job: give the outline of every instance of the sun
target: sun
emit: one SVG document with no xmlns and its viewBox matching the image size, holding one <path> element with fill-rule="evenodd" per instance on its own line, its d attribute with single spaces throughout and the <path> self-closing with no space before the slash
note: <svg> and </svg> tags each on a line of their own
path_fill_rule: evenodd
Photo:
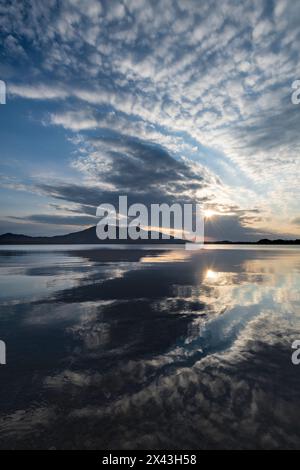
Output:
<svg viewBox="0 0 300 470">
<path fill-rule="evenodd" d="M 209 209 L 205 210 L 204 211 L 204 217 L 207 219 L 211 219 L 215 214 L 215 212 L 213 210 Z"/>
</svg>

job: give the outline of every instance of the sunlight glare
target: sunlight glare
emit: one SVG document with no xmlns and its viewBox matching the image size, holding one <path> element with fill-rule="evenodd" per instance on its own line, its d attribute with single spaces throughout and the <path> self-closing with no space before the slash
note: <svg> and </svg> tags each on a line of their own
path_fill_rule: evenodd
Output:
<svg viewBox="0 0 300 470">
<path fill-rule="evenodd" d="M 209 280 L 214 280 L 218 278 L 218 274 L 217 272 L 212 270 L 213 269 L 208 269 L 206 272 L 205 278 Z"/>
<path fill-rule="evenodd" d="M 205 210 L 204 211 L 204 217 L 207 219 L 211 219 L 215 214 L 215 212 L 213 210 L 209 209 Z"/>
</svg>

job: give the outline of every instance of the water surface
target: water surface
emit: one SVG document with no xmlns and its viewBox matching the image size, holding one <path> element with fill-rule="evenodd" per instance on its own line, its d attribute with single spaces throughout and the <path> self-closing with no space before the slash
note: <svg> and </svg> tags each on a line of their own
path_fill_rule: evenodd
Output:
<svg viewBox="0 0 300 470">
<path fill-rule="evenodd" d="M 80 246 L 53 246 L 45 247 L 19 246 L 0 248 L 0 338 L 7 343 L 7 366 L 0 366 L 0 448 L 111 449 L 296 448 L 300 448 L 300 368 L 291 363 L 291 343 L 300 337 L 300 250 L 296 247 L 245 247 L 212 246 L 196 253 L 182 250 L 117 249 Z"/>
</svg>

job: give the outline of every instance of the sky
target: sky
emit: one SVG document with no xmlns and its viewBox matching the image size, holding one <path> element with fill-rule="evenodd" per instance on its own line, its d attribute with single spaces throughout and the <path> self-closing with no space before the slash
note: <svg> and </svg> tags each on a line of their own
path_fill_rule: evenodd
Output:
<svg viewBox="0 0 300 470">
<path fill-rule="evenodd" d="M 162 0 L 88 0 L 0 1 L 0 79 L 7 84 L 6 104 L 0 106 L 0 233 L 11 232 L 32 235 L 54 235 L 80 230 L 97 223 L 96 208 L 102 203 L 117 203 L 118 195 L 127 195 L 130 202 L 152 203 L 199 202 L 212 216 L 206 222 L 206 239 L 251 241 L 263 238 L 300 238 L 299 186 L 300 106 L 291 103 L 292 83 L 300 77 L 300 2 L 292 0 Z"/>
</svg>

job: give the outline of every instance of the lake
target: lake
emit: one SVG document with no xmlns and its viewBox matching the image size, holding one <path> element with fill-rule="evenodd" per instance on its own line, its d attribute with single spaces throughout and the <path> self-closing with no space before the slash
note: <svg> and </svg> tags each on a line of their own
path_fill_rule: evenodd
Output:
<svg viewBox="0 0 300 470">
<path fill-rule="evenodd" d="M 6 342 L 8 364 L 0 366 L 0 447 L 16 449 L 197 449 L 300 448 L 300 367 L 292 364 L 292 342 L 300 338 L 300 249 L 296 247 L 256 246 L 210 246 L 200 251 L 133 249 L 87 246 L 20 246 L 0 247 L 0 339 Z"/>
</svg>

